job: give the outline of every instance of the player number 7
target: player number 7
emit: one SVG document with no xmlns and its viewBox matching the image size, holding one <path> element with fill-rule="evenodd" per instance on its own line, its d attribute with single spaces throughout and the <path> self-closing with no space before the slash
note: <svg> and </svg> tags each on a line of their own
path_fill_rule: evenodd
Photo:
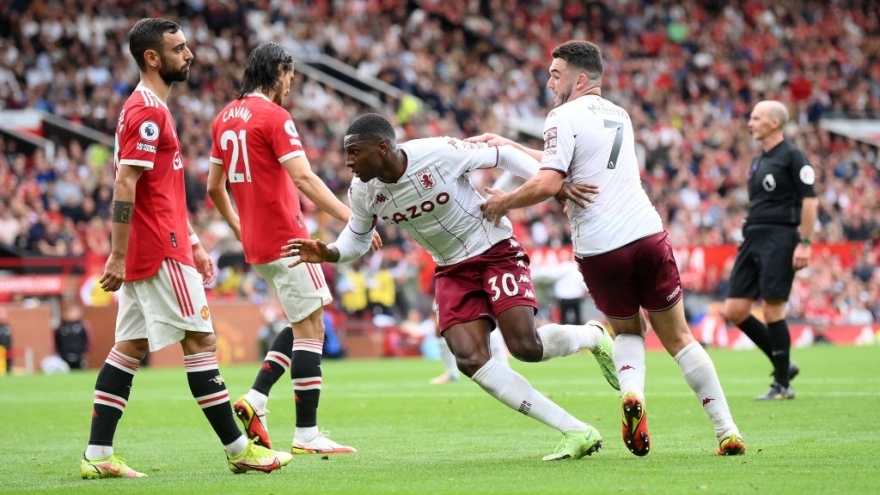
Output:
<svg viewBox="0 0 880 495">
<path fill-rule="evenodd" d="M 604 128 L 615 128 L 615 136 L 609 159 L 607 166 L 608 169 L 615 169 L 620 151 L 623 138 L 623 123 L 609 120 L 604 120 Z"/>
</svg>

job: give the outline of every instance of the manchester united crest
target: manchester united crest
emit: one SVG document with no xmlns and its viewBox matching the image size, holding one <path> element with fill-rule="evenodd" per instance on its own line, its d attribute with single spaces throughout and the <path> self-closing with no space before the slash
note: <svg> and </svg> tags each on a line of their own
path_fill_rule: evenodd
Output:
<svg viewBox="0 0 880 495">
<path fill-rule="evenodd" d="M 427 190 L 432 188 L 435 186 L 436 182 L 430 170 L 426 169 L 418 172 L 417 177 L 419 183 L 422 188 Z"/>
<path fill-rule="evenodd" d="M 209 319 L 210 315 L 208 307 L 205 305 L 203 305 L 200 310 L 200 315 L 203 320 L 206 321 Z"/>
</svg>

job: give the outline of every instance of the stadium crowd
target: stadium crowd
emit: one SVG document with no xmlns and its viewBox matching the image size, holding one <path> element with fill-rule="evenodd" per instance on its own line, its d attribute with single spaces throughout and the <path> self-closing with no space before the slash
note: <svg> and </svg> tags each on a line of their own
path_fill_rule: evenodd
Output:
<svg viewBox="0 0 880 495">
<path fill-rule="evenodd" d="M 816 169 L 821 212 L 813 242 L 864 241 L 864 254 L 850 263 L 824 256 L 798 275 L 790 304 L 792 317 L 824 323 L 880 322 L 880 204 L 877 199 L 880 165 L 877 148 L 821 129 L 820 117 L 880 119 L 880 13 L 869 0 L 818 2 L 754 0 L 621 1 L 617 2 L 461 0 L 248 1 L 196 0 L 134 4 L 124 0 L 12 1 L 0 10 L 0 109 L 39 109 L 112 135 L 121 106 L 137 80 L 137 70 L 127 56 L 126 35 L 134 19 L 145 16 L 172 17 L 181 23 L 196 58 L 188 81 L 179 84 L 168 106 L 177 118 L 186 169 L 189 207 L 193 223 L 218 255 L 239 250 L 238 244 L 205 195 L 212 118 L 233 95 L 249 49 L 264 41 L 279 41 L 298 58 L 324 53 L 353 66 L 361 76 L 383 80 L 418 98 L 398 100 L 383 96 L 385 108 L 375 109 L 306 77 L 297 77 L 288 103 L 314 169 L 339 196 L 345 195 L 350 177 L 341 153 L 342 131 L 357 114 L 375 110 L 395 117 L 401 140 L 432 135 L 468 136 L 484 132 L 510 134 L 510 122 L 541 122 L 551 102 L 545 89 L 547 53 L 558 43 L 574 38 L 595 40 L 606 52 L 606 97 L 630 110 L 644 164 L 643 183 L 664 219 L 674 246 L 737 244 L 748 203 L 746 176 L 757 147 L 745 127 L 749 111 L 758 99 L 778 99 L 793 113 L 788 132 Z M 45 255 L 82 256 L 101 267 L 109 250 L 109 209 L 113 180 L 112 149 L 75 140 L 59 143 L 54 157 L 20 152 L 14 140 L 0 138 L 0 244 Z M 560 205 L 548 202 L 512 213 L 519 239 L 530 247 L 567 245 L 571 238 Z M 424 260 L 404 234 L 383 227 L 389 253 L 401 268 L 395 272 L 402 281 L 417 271 Z M 233 265 L 215 289 L 217 293 L 261 290 Z M 305 206 L 315 220 L 312 231 L 334 238 L 341 225 Z M 493 175 L 475 178 L 479 185 L 490 185 Z M 711 295 L 717 287 L 690 287 Z"/>
</svg>

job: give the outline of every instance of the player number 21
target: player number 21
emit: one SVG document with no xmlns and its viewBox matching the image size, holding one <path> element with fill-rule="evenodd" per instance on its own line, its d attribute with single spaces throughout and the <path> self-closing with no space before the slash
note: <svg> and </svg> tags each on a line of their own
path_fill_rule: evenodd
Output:
<svg viewBox="0 0 880 495">
<path fill-rule="evenodd" d="M 497 286 L 498 277 L 491 277 L 488 281 L 492 295 L 491 299 L 493 302 L 499 299 L 502 289 L 506 296 L 514 296 L 518 294 L 519 287 L 513 274 L 509 273 L 504 273 L 501 278 L 501 288 Z"/>
<path fill-rule="evenodd" d="M 246 132 L 243 128 L 237 135 L 234 130 L 227 130 L 221 135 L 220 142 L 220 146 L 223 151 L 231 151 L 231 157 L 229 162 L 228 175 L 230 183 L 251 182 L 251 177 L 247 149 Z M 239 148 L 241 149 L 241 155 L 244 166 L 244 173 L 237 172 L 238 168 Z"/>
</svg>

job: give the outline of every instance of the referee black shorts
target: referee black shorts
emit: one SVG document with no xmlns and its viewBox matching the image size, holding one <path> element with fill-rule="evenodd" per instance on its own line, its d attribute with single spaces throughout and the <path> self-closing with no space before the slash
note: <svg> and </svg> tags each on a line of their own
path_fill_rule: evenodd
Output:
<svg viewBox="0 0 880 495">
<path fill-rule="evenodd" d="M 800 239 L 800 235 L 797 226 L 761 224 L 746 227 L 744 231 L 744 242 L 739 247 L 730 278 L 728 297 L 771 300 L 787 300 L 790 294 L 795 273 L 793 266 L 793 253 Z"/>
</svg>

